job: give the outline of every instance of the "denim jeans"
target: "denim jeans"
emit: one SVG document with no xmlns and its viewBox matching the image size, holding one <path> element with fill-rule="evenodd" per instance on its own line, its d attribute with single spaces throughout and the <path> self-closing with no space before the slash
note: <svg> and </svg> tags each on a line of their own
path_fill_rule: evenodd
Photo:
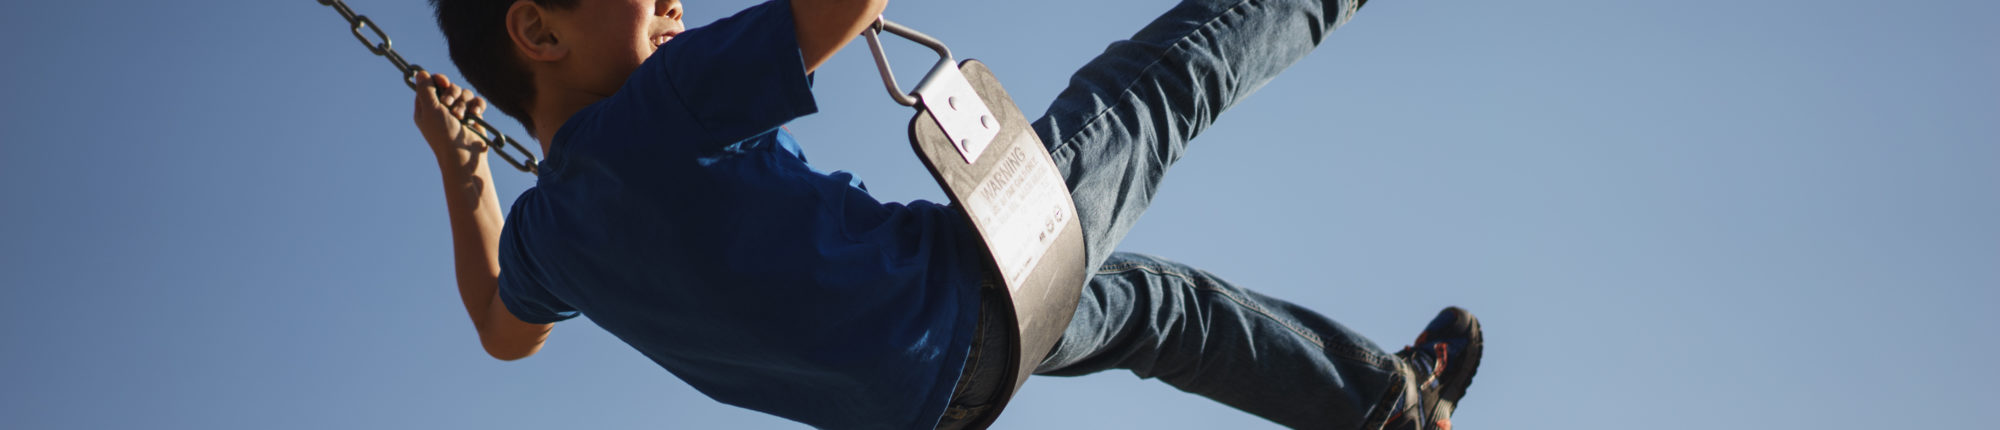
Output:
<svg viewBox="0 0 2000 430">
<path fill-rule="evenodd" d="M 1329 33 L 1350 18 L 1360 0 L 1184 0 L 1130 38 L 1115 43 L 1079 71 L 1035 126 L 1070 188 L 1084 233 L 1090 267 L 1097 268 L 1061 341 L 1036 370 L 1041 375 L 1072 376 L 1122 368 L 1294 428 L 1359 428 L 1399 379 L 1396 360 L 1363 337 L 1311 310 L 1240 288 L 1206 272 L 1151 256 L 1112 252 L 1148 206 L 1167 169 L 1183 154 L 1187 144 L 1218 116 L 1311 51 Z M 980 421 L 997 382 L 997 360 L 980 360 L 982 346 L 1004 339 L 986 324 L 991 305 L 983 308 L 979 336 L 955 397 L 939 428 L 952 428 Z"/>
</svg>

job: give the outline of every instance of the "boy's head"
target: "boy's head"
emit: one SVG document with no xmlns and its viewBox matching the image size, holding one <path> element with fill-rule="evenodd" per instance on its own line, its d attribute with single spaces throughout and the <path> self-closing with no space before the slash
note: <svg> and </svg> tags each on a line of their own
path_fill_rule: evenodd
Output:
<svg viewBox="0 0 2000 430">
<path fill-rule="evenodd" d="M 571 93 L 602 98 L 616 91 L 628 76 L 661 44 L 683 29 L 680 0 L 430 0 L 454 61 L 464 78 L 487 98 L 491 105 L 522 122 L 532 133 L 536 127 L 533 115 L 538 98 L 553 92 Z"/>
</svg>

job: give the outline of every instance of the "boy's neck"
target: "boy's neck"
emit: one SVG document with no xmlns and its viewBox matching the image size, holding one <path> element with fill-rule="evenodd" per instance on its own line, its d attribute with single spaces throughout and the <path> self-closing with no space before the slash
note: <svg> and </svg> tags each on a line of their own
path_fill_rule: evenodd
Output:
<svg viewBox="0 0 2000 430">
<path fill-rule="evenodd" d="M 534 137 L 539 141 L 542 153 L 546 157 L 555 136 L 570 117 L 583 108 L 604 98 L 603 95 L 591 94 L 570 89 L 550 86 L 539 88 L 532 114 L 536 132 Z"/>
</svg>

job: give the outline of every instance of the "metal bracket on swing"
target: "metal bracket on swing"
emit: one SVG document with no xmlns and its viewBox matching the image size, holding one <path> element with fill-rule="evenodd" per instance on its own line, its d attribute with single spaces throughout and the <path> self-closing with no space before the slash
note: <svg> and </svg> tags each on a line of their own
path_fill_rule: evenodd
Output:
<svg viewBox="0 0 2000 430">
<path fill-rule="evenodd" d="M 975 163 L 980 155 L 1000 132 L 999 122 L 958 68 L 949 50 L 940 40 L 880 17 L 863 35 L 867 41 L 888 92 L 897 103 L 928 110 L 968 164 Z M 940 59 L 916 86 L 915 91 L 907 94 L 898 86 L 879 36 L 883 30 L 929 47 L 937 52 Z"/>
</svg>

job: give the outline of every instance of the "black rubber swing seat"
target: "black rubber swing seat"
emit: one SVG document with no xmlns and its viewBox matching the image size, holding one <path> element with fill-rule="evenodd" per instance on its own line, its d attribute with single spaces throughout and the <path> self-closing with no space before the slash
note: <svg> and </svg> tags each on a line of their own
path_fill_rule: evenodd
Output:
<svg viewBox="0 0 2000 430">
<path fill-rule="evenodd" d="M 966 145 L 966 139 L 953 139 L 942 128 L 938 110 L 964 110 L 966 100 L 924 100 L 910 124 L 911 142 L 919 157 L 980 236 L 988 257 L 986 261 L 993 279 L 988 288 L 1002 289 L 1012 312 L 1001 315 L 1011 328 L 1006 380 L 1012 380 L 994 398 L 983 422 L 972 427 L 984 427 L 995 417 L 1061 337 L 1073 314 L 1086 278 L 1084 241 L 1074 204 L 1052 158 L 1026 118 L 983 63 L 968 59 L 956 67 L 991 117 L 963 122 L 969 127 L 983 120 L 983 126 L 998 129 L 987 145 Z"/>
</svg>

